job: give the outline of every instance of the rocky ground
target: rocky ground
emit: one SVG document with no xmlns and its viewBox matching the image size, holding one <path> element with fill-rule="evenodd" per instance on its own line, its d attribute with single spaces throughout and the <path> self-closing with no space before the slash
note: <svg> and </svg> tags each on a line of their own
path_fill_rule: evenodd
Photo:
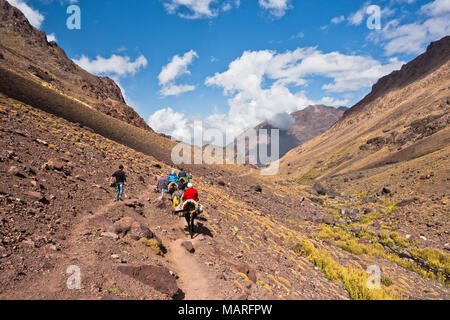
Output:
<svg viewBox="0 0 450 320">
<path fill-rule="evenodd" d="M 338 194 L 326 186 L 305 187 L 279 178 L 261 178 L 247 168 L 234 166 L 218 167 L 200 167 L 194 170 L 194 184 L 198 188 L 205 211 L 197 222 L 195 239 L 190 239 L 183 219 L 174 215 L 167 199 L 160 201 L 154 191 L 155 177 L 172 169 L 163 163 L 97 135 L 87 129 L 0 95 L 0 174 L 4 182 L 0 188 L 0 299 L 387 299 L 448 299 L 448 253 L 445 248 L 397 230 L 388 222 L 401 211 L 399 204 L 387 194 Z M 123 202 L 113 202 L 115 191 L 109 184 L 109 177 L 119 164 L 124 164 L 130 184 Z M 376 290 L 368 290 L 366 268 L 374 264 L 381 268 L 381 288 Z M 74 271 L 73 266 L 80 269 L 81 289 L 67 289 Z M 446 234 L 439 228 L 442 238 L 437 238 L 441 244 Z"/>
</svg>

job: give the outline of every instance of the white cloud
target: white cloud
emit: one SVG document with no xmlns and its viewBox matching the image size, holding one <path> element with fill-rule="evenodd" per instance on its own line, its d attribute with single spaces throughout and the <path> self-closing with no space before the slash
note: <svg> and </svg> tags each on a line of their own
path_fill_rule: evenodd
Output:
<svg viewBox="0 0 450 320">
<path fill-rule="evenodd" d="M 7 0 L 11 5 L 16 7 L 17 8 L 23 13 L 30 23 L 33 26 L 38 29 L 40 29 L 42 24 L 44 20 L 44 17 L 39 11 L 32 8 L 27 4 L 25 0 Z"/>
<path fill-rule="evenodd" d="M 361 25 L 362 22 L 365 16 L 368 5 L 367 1 L 360 9 L 353 13 L 348 17 L 348 20 L 351 25 Z"/>
<path fill-rule="evenodd" d="M 374 6 L 369 3 L 370 2 L 365 2 L 360 9 L 353 13 L 349 15 L 347 19 L 349 24 L 352 25 L 357 26 L 361 25 L 365 18 L 368 14 L 367 10 L 371 7 Z M 383 19 L 385 19 L 391 16 L 395 13 L 396 9 L 392 8 L 389 5 L 379 9 L 382 11 L 380 12 Z M 393 0 L 396 1 L 406 1 L 404 0 Z"/>
<path fill-rule="evenodd" d="M 211 4 L 216 0 L 168 0 L 164 5 L 167 11 L 171 14 L 177 13 L 180 17 L 185 18 L 191 19 L 206 18 L 211 18 L 217 16 L 217 10 L 212 8 L 211 9 Z M 187 9 L 190 13 L 188 14 L 179 12 L 180 7 L 182 9 Z"/>
<path fill-rule="evenodd" d="M 421 7 L 418 15 L 422 17 L 422 22 L 417 22 L 406 24 L 400 24 L 400 21 L 395 19 L 389 22 L 381 31 L 371 33 L 368 38 L 376 42 L 381 42 L 385 50 L 385 54 L 389 56 L 401 53 L 414 54 L 418 54 L 424 51 L 427 44 L 431 41 L 438 40 L 443 37 L 450 34 L 450 1 L 446 0 L 435 0 Z"/>
<path fill-rule="evenodd" d="M 162 87 L 161 93 L 163 96 L 174 95 L 178 95 L 182 93 L 195 90 L 195 86 L 189 85 L 176 85 L 175 80 L 179 77 L 183 75 L 190 74 L 188 67 L 198 55 L 194 50 L 189 50 L 191 51 L 186 52 L 183 56 L 175 55 L 172 59 L 167 65 L 163 67 L 158 77 L 159 83 Z"/>
<path fill-rule="evenodd" d="M 186 52 L 183 56 L 175 55 L 172 59 L 169 64 L 163 67 L 161 72 L 158 77 L 160 85 L 164 85 L 174 80 L 178 77 L 184 74 L 190 74 L 190 71 L 186 68 L 193 62 L 194 58 L 198 58 L 198 54 L 193 50 L 189 50 L 191 51 Z"/>
<path fill-rule="evenodd" d="M 286 11 L 292 8 L 292 5 L 290 4 L 291 0 L 257 0 L 259 1 L 259 5 L 264 9 L 269 11 L 269 13 L 275 17 L 279 18 L 285 15 Z"/>
<path fill-rule="evenodd" d="M 222 11 L 226 12 L 227 11 L 231 10 L 232 9 L 232 5 L 229 3 L 224 3 L 222 6 Z"/>
<path fill-rule="evenodd" d="M 228 0 L 224 1 L 216 0 L 165 0 L 164 6 L 166 10 L 169 14 L 175 14 L 182 18 L 189 19 L 200 19 L 204 18 L 208 19 L 217 17 L 220 12 L 225 12 L 229 11 L 234 7 L 238 8 L 240 5 L 240 0 Z"/>
<path fill-rule="evenodd" d="M 146 67 L 148 63 L 147 59 L 142 55 L 138 57 L 135 61 L 131 61 L 131 59 L 127 56 L 121 56 L 113 54 L 110 58 L 104 58 L 99 55 L 96 58 L 91 60 L 88 56 L 82 55 L 80 59 L 73 59 L 74 62 L 87 71 L 94 74 L 99 75 L 110 75 L 114 77 L 121 77 L 129 75 L 133 75 L 142 68 Z"/>
<path fill-rule="evenodd" d="M 188 121 L 184 114 L 176 112 L 170 107 L 163 109 L 157 111 L 149 117 L 148 122 L 151 128 L 157 132 L 169 134 L 173 137 L 181 140 L 190 135 L 192 129 L 191 127 L 192 123 Z M 189 143 L 192 141 L 184 141 Z"/>
<path fill-rule="evenodd" d="M 426 14 L 433 17 L 442 16 L 448 15 L 450 12 L 450 1 L 446 0 L 436 0 L 434 1 L 429 3 L 423 6 L 422 5 L 421 11 Z"/>
<path fill-rule="evenodd" d="M 319 76 L 333 79 L 330 83 L 324 85 L 322 89 L 331 93 L 347 93 L 369 87 L 380 78 L 403 64 L 395 59 L 384 65 L 370 57 L 351 55 L 345 55 L 338 52 L 324 53 L 314 48 L 298 48 L 297 50 L 280 53 L 268 50 L 256 51 L 245 51 L 241 56 L 230 63 L 227 70 L 207 78 L 204 84 L 222 88 L 224 95 L 228 96 L 228 112 L 224 113 L 217 112 L 203 119 L 205 128 L 213 128 L 230 133 L 227 143 L 244 131 L 264 121 L 276 123 L 288 123 L 286 115 L 314 104 L 324 104 L 334 106 L 348 105 L 349 100 L 330 96 L 326 96 L 319 101 L 315 101 L 308 98 L 304 90 L 294 88 L 308 84 L 307 78 L 314 76 Z M 177 121 L 187 128 L 182 130 L 178 127 L 159 124 L 154 128 L 158 131 L 161 126 L 165 133 L 183 140 L 183 135 L 188 136 L 193 127 L 193 119 L 187 118 L 180 114 L 175 114 Z M 155 116 L 151 117 L 150 125 L 161 119 L 163 113 L 171 113 L 166 109 L 157 112 Z"/>
<path fill-rule="evenodd" d="M 178 85 L 172 84 L 162 88 L 160 92 L 162 96 L 176 96 L 187 92 L 194 91 L 196 88 L 196 86 L 190 85 Z"/>
<path fill-rule="evenodd" d="M 47 37 L 47 41 L 50 42 L 52 41 L 57 42 L 57 39 L 55 34 L 53 32 L 52 34 L 48 34 Z"/>
<path fill-rule="evenodd" d="M 296 34 L 292 36 L 291 35 L 291 39 L 301 39 L 305 37 L 303 36 L 305 36 L 303 32 L 300 32 Z"/>
<path fill-rule="evenodd" d="M 348 106 L 350 101 L 348 100 L 350 99 L 334 99 L 336 98 L 325 96 L 327 97 L 324 97 L 316 103 L 319 104 L 329 106 L 337 107 L 344 106 Z"/>
<path fill-rule="evenodd" d="M 338 24 L 344 21 L 345 21 L 345 17 L 342 15 L 343 16 L 336 17 L 331 20 L 331 23 L 336 24 Z"/>
</svg>

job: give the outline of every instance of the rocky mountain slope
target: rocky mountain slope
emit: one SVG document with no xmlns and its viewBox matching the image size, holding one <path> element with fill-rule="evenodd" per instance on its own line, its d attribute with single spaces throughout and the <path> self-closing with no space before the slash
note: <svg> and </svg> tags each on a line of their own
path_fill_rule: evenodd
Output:
<svg viewBox="0 0 450 320">
<path fill-rule="evenodd" d="M 57 89 L 62 92 L 88 104 L 103 113 L 143 129 L 151 131 L 151 129 L 141 117 L 130 107 L 126 104 L 120 89 L 114 81 L 107 77 L 96 77 L 82 69 L 67 57 L 63 49 L 59 47 L 57 43 L 47 41 L 47 37 L 44 31 L 39 31 L 31 25 L 21 11 L 11 5 L 5 0 L 0 0 L 0 66 L 19 72 L 27 78 L 35 78 Z"/>
<path fill-rule="evenodd" d="M 343 115 L 347 108 L 343 107 L 339 109 L 322 105 L 314 105 L 293 113 L 291 115 L 294 123 L 286 129 L 281 129 L 279 130 L 280 138 L 279 144 L 280 148 L 279 153 L 281 159 L 287 152 L 293 149 L 317 136 L 322 134 L 340 119 Z M 264 122 L 252 129 L 258 132 L 260 129 L 267 130 L 269 137 L 264 141 L 268 141 L 268 144 L 263 144 L 263 147 L 271 149 L 270 129 L 279 129 L 268 123 L 269 122 Z M 257 144 L 253 143 L 248 146 L 247 151 L 247 156 L 250 150 L 254 150 L 258 151 L 261 144 Z M 244 137 L 249 133 L 245 132 L 243 134 L 236 138 L 235 142 Z"/>
<path fill-rule="evenodd" d="M 372 92 L 354 107 L 346 112 L 343 118 L 324 134 L 289 152 L 281 161 L 281 171 L 283 175 L 301 185 L 312 185 L 319 181 L 331 194 L 335 193 L 365 197 L 383 196 L 390 200 L 395 209 L 383 218 L 383 223 L 374 223 L 372 227 L 386 230 L 390 229 L 414 237 L 424 245 L 449 250 L 449 187 L 450 117 L 450 37 L 446 37 L 430 45 L 425 53 L 406 65 L 400 70 L 381 79 L 374 87 Z"/>
<path fill-rule="evenodd" d="M 448 126 L 442 129 L 442 113 L 449 110 L 443 96 L 448 95 L 448 63 L 405 87 L 391 92 L 373 102 L 373 111 L 342 119 L 324 135 L 304 144 L 300 150 L 308 150 L 301 167 L 297 162 L 296 148 L 281 161 L 287 175 L 261 177 L 258 170 L 236 165 L 218 166 L 201 165 L 189 167 L 205 210 L 196 222 L 194 239 L 190 239 L 184 219 L 174 215 L 168 196 L 161 200 L 154 188 L 156 177 L 175 169 L 168 160 L 173 144 L 170 140 L 116 118 L 106 116 L 86 102 L 91 98 L 75 94 L 5 65 L 0 65 L 0 187 L 0 299 L 312 299 L 449 299 L 450 258 L 448 251 L 448 147 L 440 148 L 442 134 L 447 134 Z M 390 144 L 380 149 L 380 157 L 370 157 L 381 138 L 365 143 L 370 137 L 390 134 L 373 128 L 391 128 L 396 132 L 401 124 L 407 141 L 404 150 L 416 143 L 423 147 L 411 151 L 414 155 L 425 152 L 423 156 L 405 159 L 412 153 L 395 153 Z M 125 201 L 113 202 L 115 192 L 108 179 L 120 164 L 124 164 L 130 186 L 125 188 Z M 378 288 L 370 289 L 368 269 L 375 266 L 380 272 Z M 383 165 L 386 156 L 397 155 L 398 163 Z M 418 117 L 429 117 L 429 110 L 435 119 L 410 123 Z M 428 153 L 428 145 L 429 138 L 436 151 Z M 349 170 L 359 166 L 358 159 L 364 160 L 361 170 Z M 295 156 L 289 166 L 285 161 L 294 152 Z M 112 122 L 118 134 L 107 130 Z M 0 37 L 11 32 L 2 27 Z M 73 276 L 79 274 L 79 288 Z M 330 161 L 321 161 L 327 155 L 332 157 Z"/>
<path fill-rule="evenodd" d="M 449 92 L 450 36 L 430 45 L 427 52 L 406 65 L 401 70 L 383 78 L 375 85 L 373 91 L 354 107 L 344 113 L 344 117 L 324 134 L 293 150 L 284 157 L 281 162 L 282 172 L 295 178 L 322 178 L 335 176 L 366 169 L 375 168 L 388 164 L 399 163 L 428 155 L 448 147 L 449 137 L 448 133 L 450 97 Z M 412 74 L 423 76 L 412 83 L 408 82 Z M 305 166 L 305 159 L 310 159 L 309 166 Z M 433 62 L 427 62 L 430 58 Z"/>
<path fill-rule="evenodd" d="M 378 236 L 374 233 L 367 233 L 371 240 L 353 244 L 352 249 L 367 250 L 367 254 L 349 251 L 334 244 L 328 237 L 330 231 L 324 228 L 334 224 L 330 207 L 354 205 L 352 219 L 375 219 L 374 210 L 391 210 L 390 203 L 381 197 L 362 204 L 352 197 L 332 196 L 314 196 L 300 186 L 275 177 L 265 180 L 239 166 L 229 166 L 222 169 L 203 167 L 194 174 L 194 184 L 198 188 L 205 211 L 196 223 L 196 234 L 192 241 L 186 231 L 184 219 L 173 215 L 167 198 L 161 201 L 153 190 L 156 177 L 173 169 L 162 162 L 107 139 L 75 124 L 0 94 L 0 142 L 3 151 L 0 158 L 0 175 L 4 182 L 0 191 L 0 299 L 358 299 L 448 299 L 449 292 L 441 273 L 428 265 L 428 260 L 403 259 L 400 252 L 382 256 L 383 242 L 389 240 L 404 244 L 410 241 L 399 235 Z M 126 188 L 126 201 L 112 203 L 115 192 L 109 185 L 108 178 L 121 162 L 125 165 L 130 187 Z M 377 264 L 383 270 L 381 289 L 369 290 L 366 284 L 368 279 L 367 266 Z M 80 289 L 67 286 L 69 278 L 76 270 L 80 271 Z M 423 255 L 422 247 L 414 245 L 414 254 Z M 343 231 L 337 237 L 345 239 Z"/>
</svg>

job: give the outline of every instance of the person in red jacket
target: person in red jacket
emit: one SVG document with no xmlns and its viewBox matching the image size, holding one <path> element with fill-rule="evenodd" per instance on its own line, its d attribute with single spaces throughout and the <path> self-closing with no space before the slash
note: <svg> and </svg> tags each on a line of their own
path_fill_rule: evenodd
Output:
<svg viewBox="0 0 450 320">
<path fill-rule="evenodd" d="M 193 187 L 192 183 L 189 183 L 187 187 L 189 188 L 184 192 L 184 193 L 182 197 L 182 201 L 193 200 L 196 202 L 199 202 L 198 193 L 199 192 L 195 189 Z"/>
</svg>

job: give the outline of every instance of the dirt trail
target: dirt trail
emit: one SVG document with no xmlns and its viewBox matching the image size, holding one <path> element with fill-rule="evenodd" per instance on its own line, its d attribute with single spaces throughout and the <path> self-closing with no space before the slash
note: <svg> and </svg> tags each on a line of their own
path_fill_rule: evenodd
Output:
<svg viewBox="0 0 450 320">
<path fill-rule="evenodd" d="M 206 265 L 199 262 L 195 254 L 190 254 L 182 245 L 182 241 L 189 241 L 193 244 L 194 248 L 198 248 L 200 245 L 200 241 L 187 238 L 185 239 L 177 239 L 169 244 L 167 256 L 169 262 L 179 277 L 178 282 L 179 286 L 185 294 L 185 300 L 220 300 L 224 299 L 213 284 L 218 279 L 207 269 Z M 180 223 L 180 227 L 185 224 Z"/>
</svg>

